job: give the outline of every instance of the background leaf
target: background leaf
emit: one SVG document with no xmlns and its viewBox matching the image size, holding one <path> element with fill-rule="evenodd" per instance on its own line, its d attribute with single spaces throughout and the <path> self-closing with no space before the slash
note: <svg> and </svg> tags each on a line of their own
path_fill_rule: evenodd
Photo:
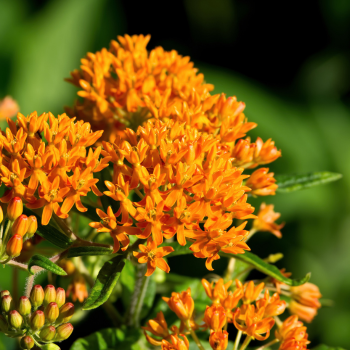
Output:
<svg viewBox="0 0 350 350">
<path fill-rule="evenodd" d="M 83 306 L 83 310 L 87 310 L 94 309 L 101 305 L 107 301 L 115 286 L 125 265 L 125 256 L 117 256 L 104 264 L 97 277 L 94 285 L 91 291 L 89 296 L 85 302 Z"/>
<path fill-rule="evenodd" d="M 92 246 L 84 246 L 82 247 L 74 247 L 70 249 L 69 249 L 67 257 L 69 258 L 81 256 L 91 256 L 108 255 L 112 254 L 113 250 L 113 247 Z"/>
<path fill-rule="evenodd" d="M 307 188 L 324 184 L 338 180 L 343 176 L 337 173 L 327 172 L 315 172 L 306 174 L 286 175 L 276 175 L 275 178 L 277 181 L 278 187 L 277 191 L 283 193 L 291 192 Z"/>
<path fill-rule="evenodd" d="M 45 226 L 41 224 L 41 217 L 37 215 L 37 214 L 25 207 L 23 209 L 23 213 L 27 215 L 28 216 L 33 215 L 37 218 L 38 226 L 37 233 L 44 238 L 56 246 L 64 249 L 69 247 L 73 242 L 73 240 L 71 239 L 61 231 L 57 228 L 53 226 L 54 220 L 51 220 L 49 225 Z"/>
<path fill-rule="evenodd" d="M 28 263 L 28 269 L 31 274 L 35 274 L 32 270 L 33 265 L 34 266 L 38 266 L 43 268 L 48 271 L 50 271 L 58 275 L 64 276 L 68 274 L 60 267 L 51 261 L 51 260 L 44 256 L 37 254 L 33 256 L 32 256 Z"/>
<path fill-rule="evenodd" d="M 232 257 L 236 259 L 240 260 L 252 265 L 256 269 L 261 272 L 274 278 L 288 285 L 293 286 L 298 286 L 303 284 L 307 282 L 311 275 L 310 273 L 300 280 L 292 279 L 285 277 L 276 266 L 269 264 L 254 254 L 249 252 L 245 252 L 244 254 L 231 254 L 220 252 L 220 256 L 231 258 Z"/>
</svg>

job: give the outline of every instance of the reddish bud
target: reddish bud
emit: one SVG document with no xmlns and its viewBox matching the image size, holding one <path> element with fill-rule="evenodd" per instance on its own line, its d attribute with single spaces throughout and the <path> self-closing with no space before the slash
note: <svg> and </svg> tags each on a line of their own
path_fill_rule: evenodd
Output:
<svg viewBox="0 0 350 350">
<path fill-rule="evenodd" d="M 9 312 L 9 316 L 8 320 L 11 328 L 20 329 L 23 323 L 23 318 L 19 313 L 18 311 L 14 310 L 13 310 Z"/>
<path fill-rule="evenodd" d="M 66 293 L 64 289 L 60 287 L 56 289 L 56 302 L 59 308 L 65 304 L 66 298 Z"/>
<path fill-rule="evenodd" d="M 30 314 L 31 310 L 31 305 L 30 301 L 27 297 L 23 296 L 20 299 L 19 304 L 18 311 L 22 316 L 26 316 Z"/>
<path fill-rule="evenodd" d="M 60 314 L 58 318 L 57 323 L 65 323 L 69 321 L 72 317 L 74 313 L 74 305 L 71 303 L 65 303 L 60 309 Z"/>
<path fill-rule="evenodd" d="M 1 302 L 1 311 L 5 313 L 7 313 L 12 310 L 14 309 L 14 305 L 13 300 L 11 296 L 12 295 L 6 295 L 2 297 Z"/>
<path fill-rule="evenodd" d="M 30 336 L 25 336 L 21 339 L 20 344 L 21 348 L 27 350 L 29 350 L 33 348 L 35 344 L 33 338 Z"/>
<path fill-rule="evenodd" d="M 13 258 L 19 256 L 22 250 L 23 244 L 23 239 L 21 235 L 17 234 L 13 236 L 12 236 L 10 240 L 8 242 L 6 246 L 6 252 L 9 257 Z"/>
<path fill-rule="evenodd" d="M 33 215 L 28 217 L 28 225 L 27 234 L 28 238 L 31 238 L 36 232 L 38 227 L 37 218 Z"/>
<path fill-rule="evenodd" d="M 0 292 L 0 298 L 1 298 L 6 295 L 10 295 L 10 292 L 8 290 L 4 290 Z"/>
<path fill-rule="evenodd" d="M 59 341 L 66 340 L 72 333 L 74 328 L 73 327 L 71 323 L 67 323 L 63 324 L 57 328 L 57 333 L 56 338 L 55 340 Z"/>
<path fill-rule="evenodd" d="M 36 309 L 42 305 L 43 304 L 44 296 L 44 291 L 41 285 L 35 285 L 32 289 L 30 296 L 30 300 L 34 308 Z"/>
<path fill-rule="evenodd" d="M 9 220 L 14 221 L 23 213 L 23 203 L 21 198 L 19 197 L 15 197 L 10 200 L 10 201 L 7 208 L 7 215 Z"/>
<path fill-rule="evenodd" d="M 27 233 L 28 225 L 28 218 L 26 215 L 22 214 L 15 220 L 13 224 L 12 229 L 13 234 L 18 234 L 22 236 L 22 237 Z"/>
<path fill-rule="evenodd" d="M 58 317 L 59 315 L 59 309 L 58 305 L 54 302 L 51 302 L 45 309 L 45 317 L 47 322 L 50 323 L 54 323 Z"/>
<path fill-rule="evenodd" d="M 56 290 L 54 286 L 52 285 L 47 285 L 44 290 L 44 301 L 43 303 L 45 308 L 49 303 L 54 302 L 55 302 L 56 298 Z"/>
<path fill-rule="evenodd" d="M 44 341 L 50 341 L 55 337 L 56 333 L 56 328 L 53 326 L 47 326 L 42 329 L 40 333 L 40 338 Z"/>
<path fill-rule="evenodd" d="M 44 325 L 45 321 L 45 316 L 43 311 L 37 310 L 32 315 L 30 320 L 30 324 L 33 331 L 37 331 L 41 329 Z"/>
</svg>

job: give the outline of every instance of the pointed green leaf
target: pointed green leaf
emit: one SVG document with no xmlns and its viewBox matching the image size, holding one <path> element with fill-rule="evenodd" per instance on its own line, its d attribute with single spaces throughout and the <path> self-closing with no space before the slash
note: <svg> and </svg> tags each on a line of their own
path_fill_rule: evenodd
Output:
<svg viewBox="0 0 350 350">
<path fill-rule="evenodd" d="M 38 224 L 38 228 L 37 233 L 48 241 L 60 248 L 64 249 L 69 247 L 73 242 L 73 240 L 63 233 L 60 229 L 53 226 L 54 222 L 52 219 L 49 224 L 45 226 L 41 224 L 41 217 L 37 215 L 37 214 L 25 207 L 24 207 L 23 211 L 27 216 L 34 215 L 37 219 Z"/>
<path fill-rule="evenodd" d="M 125 265 L 125 257 L 121 255 L 114 258 L 108 261 L 104 264 L 97 277 L 94 285 L 87 300 L 85 302 L 83 306 L 83 310 L 87 310 L 94 309 L 98 307 L 107 301 L 115 286 Z"/>
<path fill-rule="evenodd" d="M 50 271 L 58 275 L 62 275 L 63 276 L 68 274 L 60 267 L 51 261 L 51 260 L 44 256 L 37 254 L 33 256 L 32 256 L 28 264 L 28 271 L 32 274 L 36 273 L 32 270 L 33 265 L 34 266 L 38 266 L 48 271 Z"/>
<path fill-rule="evenodd" d="M 109 255 L 113 253 L 113 247 L 90 246 L 84 246 L 82 247 L 74 247 L 70 249 L 69 249 L 67 257 L 69 258 L 83 256 L 94 256 L 105 255 Z"/>
<path fill-rule="evenodd" d="M 329 172 L 315 172 L 313 173 L 302 174 L 288 175 L 276 175 L 275 178 L 277 181 L 278 188 L 277 191 L 282 193 L 286 193 L 295 191 L 314 186 L 325 184 L 329 182 L 335 181 L 341 178 L 342 176 L 341 174 Z"/>
<path fill-rule="evenodd" d="M 309 273 L 303 278 L 299 280 L 291 279 L 284 276 L 277 267 L 266 262 L 254 254 L 249 252 L 245 252 L 244 254 L 231 254 L 220 252 L 220 256 L 231 258 L 232 257 L 238 260 L 243 261 L 251 265 L 256 269 L 261 272 L 274 278 L 288 285 L 293 286 L 297 286 L 301 285 L 305 283 L 310 279 L 311 273 Z"/>
</svg>

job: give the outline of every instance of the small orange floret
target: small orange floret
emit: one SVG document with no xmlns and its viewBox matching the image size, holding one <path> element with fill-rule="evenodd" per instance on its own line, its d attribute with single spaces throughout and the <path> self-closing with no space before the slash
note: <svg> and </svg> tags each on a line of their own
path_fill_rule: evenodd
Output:
<svg viewBox="0 0 350 350">
<path fill-rule="evenodd" d="M 268 173 L 269 169 L 267 168 L 261 168 L 254 171 L 250 177 L 247 181 L 246 184 L 251 190 L 252 195 L 260 196 L 275 195 L 276 189 L 277 191 L 278 186 L 274 177 L 274 173 Z"/>
</svg>

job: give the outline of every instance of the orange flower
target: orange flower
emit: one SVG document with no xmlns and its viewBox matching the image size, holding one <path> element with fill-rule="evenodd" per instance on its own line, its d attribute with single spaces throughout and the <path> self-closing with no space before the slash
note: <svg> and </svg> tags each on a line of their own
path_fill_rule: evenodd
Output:
<svg viewBox="0 0 350 350">
<path fill-rule="evenodd" d="M 215 283 L 214 287 L 214 282 L 210 283 L 205 279 L 202 279 L 201 282 L 208 297 L 212 300 L 213 304 L 218 304 L 223 300 L 227 298 L 228 294 L 228 290 L 231 284 L 232 284 L 232 280 L 225 283 L 224 282 L 222 278 L 221 278 Z M 236 285 L 241 283 L 237 279 L 236 281 Z"/>
<path fill-rule="evenodd" d="M 187 327 L 188 322 L 191 320 L 194 309 L 194 302 L 191 296 L 191 290 L 189 287 L 187 290 L 180 293 L 173 292 L 170 298 L 165 297 L 161 298 L 167 303 L 169 307 L 186 326 Z"/>
<path fill-rule="evenodd" d="M 96 212 L 100 218 L 101 218 L 102 222 L 92 222 L 88 224 L 97 230 L 97 232 L 109 232 L 114 242 L 113 254 L 114 253 L 118 252 L 120 248 L 120 242 L 122 245 L 122 251 L 125 251 L 128 247 L 130 243 L 130 238 L 126 235 L 136 235 L 140 233 L 140 229 L 136 227 L 131 227 L 132 223 L 128 222 L 121 226 L 117 225 L 117 220 L 114 214 L 111 206 L 109 206 L 107 210 L 107 214 L 101 210 L 97 208 Z"/>
<path fill-rule="evenodd" d="M 223 331 L 219 330 L 221 331 L 212 332 L 210 335 L 209 339 L 209 343 L 213 350 L 226 350 L 228 345 L 228 333 L 227 331 Z"/>
<path fill-rule="evenodd" d="M 254 305 L 249 305 L 245 304 L 236 310 L 233 320 L 236 328 L 251 337 L 260 341 L 265 340 L 269 337 L 271 328 L 272 328 L 275 322 L 272 317 L 264 318 L 264 309 L 256 309 Z"/>
<path fill-rule="evenodd" d="M 176 334 L 172 335 L 170 335 L 170 343 L 166 340 L 163 339 L 161 343 L 162 347 L 162 350 L 189 350 L 189 342 L 186 336 L 185 335 L 181 335 L 183 338 L 183 340 Z"/>
<path fill-rule="evenodd" d="M 86 287 L 86 282 L 84 278 L 80 273 L 76 273 L 73 279 L 73 280 L 68 287 L 66 294 L 67 298 L 70 294 L 72 296 L 71 297 L 74 302 L 78 299 L 81 304 L 88 296 L 88 293 Z"/>
<path fill-rule="evenodd" d="M 223 300 L 221 301 L 221 305 L 225 308 L 228 322 L 233 323 L 233 316 L 234 314 L 233 309 L 236 308 L 243 295 L 243 291 L 241 282 L 240 281 L 236 279 L 236 284 L 237 288 L 234 292 L 230 291 L 228 293 L 227 297 Z"/>
<path fill-rule="evenodd" d="M 166 262 L 163 257 L 169 254 L 175 250 L 171 247 L 159 247 L 158 249 L 156 243 L 149 237 L 147 241 L 147 246 L 139 245 L 140 252 L 133 252 L 133 255 L 137 258 L 139 263 L 147 263 L 147 271 L 145 275 L 148 276 L 152 275 L 156 268 L 157 267 L 169 274 L 170 268 Z"/>
<path fill-rule="evenodd" d="M 244 294 L 242 299 L 244 304 L 249 304 L 256 300 L 259 296 L 265 285 L 264 283 L 261 283 L 255 287 L 253 281 L 248 281 L 250 282 L 245 283 L 243 287 L 244 291 Z"/>
<path fill-rule="evenodd" d="M 292 314 L 296 315 L 301 319 L 309 323 L 311 323 L 314 318 L 317 314 L 317 308 L 312 307 L 301 304 L 294 300 L 291 300 L 291 301 L 288 306 L 289 310 Z"/>
<path fill-rule="evenodd" d="M 166 339 L 170 336 L 167 323 L 164 317 L 163 312 L 160 311 L 157 315 L 155 319 L 152 319 L 147 322 L 147 326 L 141 328 L 144 329 L 144 333 L 148 342 L 153 345 L 155 346 L 159 346 L 162 344 L 161 341 L 155 339 L 149 336 L 146 332 L 147 331 L 148 331 L 154 335 L 163 338 L 161 339 Z"/>
<path fill-rule="evenodd" d="M 17 103 L 12 97 L 8 96 L 7 96 L 1 100 L 0 101 L 0 119 L 5 119 L 10 118 L 17 114 L 18 110 L 19 112 L 19 107 Z"/>
<path fill-rule="evenodd" d="M 253 221 L 253 229 L 260 231 L 270 232 L 276 236 L 277 237 L 281 239 L 282 235 L 280 231 L 284 226 L 284 223 L 280 224 L 276 224 L 275 221 L 280 218 L 280 213 L 277 213 L 273 211 L 274 206 L 272 205 L 267 205 L 264 203 L 262 203 L 259 210 L 258 217 L 258 218 Z"/>
<path fill-rule="evenodd" d="M 254 171 L 248 180 L 245 185 L 252 189 L 251 194 L 253 195 L 260 196 L 275 195 L 275 192 L 278 187 L 274 178 L 274 173 L 268 173 L 269 169 L 267 168 L 261 168 Z"/>
<path fill-rule="evenodd" d="M 57 176 L 52 183 L 48 179 L 41 185 L 39 189 L 39 193 L 40 199 L 32 203 L 27 203 L 26 206 L 30 209 L 35 209 L 39 208 L 44 207 L 41 221 L 43 225 L 47 225 L 51 219 L 53 211 L 60 217 L 65 218 L 69 215 L 62 212 L 60 207 L 58 203 L 62 202 L 64 197 L 66 196 L 69 191 L 69 187 L 59 188 L 59 184 L 60 180 L 58 176 Z"/>
<path fill-rule="evenodd" d="M 226 322 L 226 313 L 224 308 L 220 305 L 215 305 L 215 304 L 211 306 L 207 306 L 204 315 L 204 319 L 203 319 L 207 327 L 215 332 L 220 330 L 225 326 Z"/>
<path fill-rule="evenodd" d="M 286 302 L 284 300 L 280 300 L 280 297 L 278 293 L 274 293 L 272 297 L 270 297 L 269 291 L 265 289 L 265 293 L 264 297 L 256 301 L 256 305 L 258 309 L 260 309 L 264 308 L 264 317 L 270 317 L 277 316 L 281 314 L 285 311 L 286 306 Z"/>
</svg>

